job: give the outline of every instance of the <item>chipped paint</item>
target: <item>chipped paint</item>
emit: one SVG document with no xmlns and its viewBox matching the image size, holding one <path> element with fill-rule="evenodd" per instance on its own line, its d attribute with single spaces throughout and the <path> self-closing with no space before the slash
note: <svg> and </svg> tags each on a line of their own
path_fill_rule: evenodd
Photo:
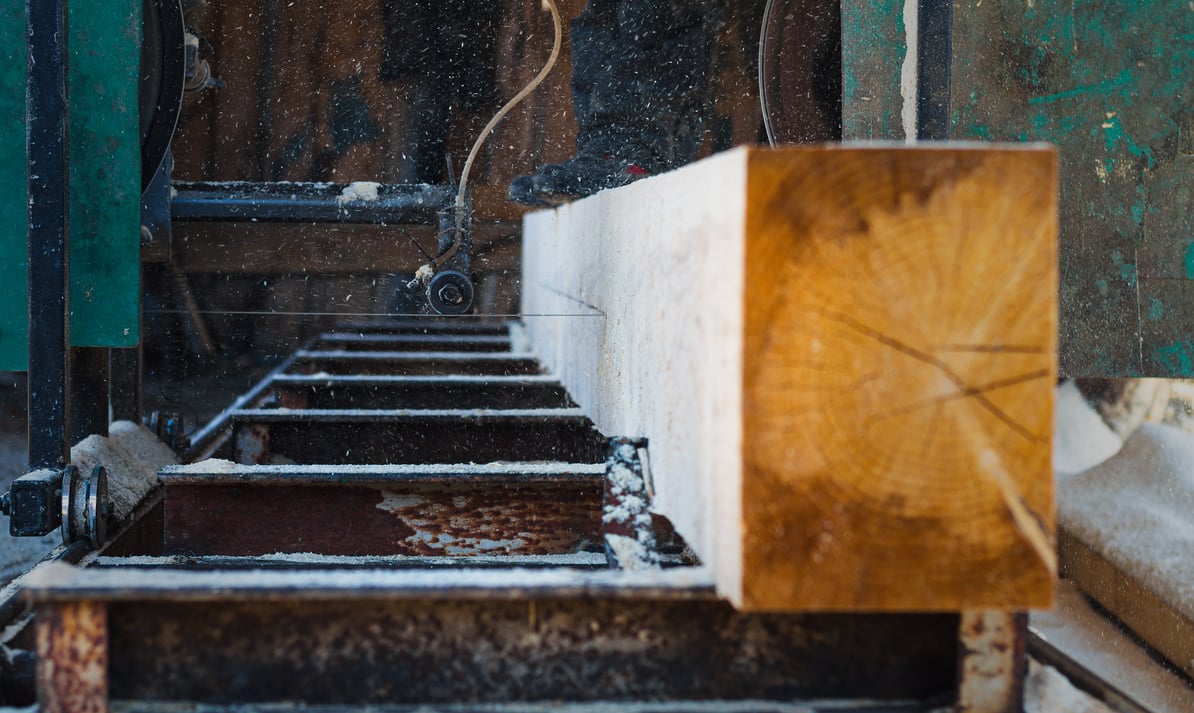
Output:
<svg viewBox="0 0 1194 713">
<path fill-rule="evenodd" d="M 1171 377 L 1189 377 L 1194 376 L 1194 360 L 1191 356 L 1190 343 L 1174 342 L 1169 344 L 1156 346 L 1152 352 L 1152 365 L 1159 367 L 1162 373 Z"/>
<path fill-rule="evenodd" d="M 1165 314 L 1164 304 L 1158 298 L 1152 298 L 1150 302 L 1147 318 L 1152 321 L 1158 321 L 1164 318 Z"/>
<path fill-rule="evenodd" d="M 1059 145 L 1061 172 L 1061 273 L 1060 356 L 1063 373 L 1092 376 L 1169 376 L 1184 370 L 1179 348 L 1186 333 L 1194 333 L 1194 312 L 1187 303 L 1191 294 L 1172 279 L 1194 280 L 1194 255 L 1184 255 L 1190 242 L 1189 198 L 1194 178 L 1181 164 L 1194 68 L 1194 16 L 1185 4 L 1155 4 L 1141 0 L 1099 5 L 1041 0 L 987 0 L 981 3 L 965 2 L 954 18 L 953 136 L 996 141 L 1046 141 Z"/>
</svg>

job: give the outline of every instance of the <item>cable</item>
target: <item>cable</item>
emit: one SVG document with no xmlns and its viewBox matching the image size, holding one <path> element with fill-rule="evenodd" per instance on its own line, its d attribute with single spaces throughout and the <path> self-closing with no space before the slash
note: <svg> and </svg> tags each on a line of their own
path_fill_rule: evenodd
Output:
<svg viewBox="0 0 1194 713">
<path fill-rule="evenodd" d="M 463 168 L 454 206 L 455 212 L 454 238 L 452 244 L 429 263 L 418 270 L 416 280 L 430 278 L 436 270 L 457 254 L 463 241 L 464 203 L 471 169 L 481 147 L 497 125 L 512 109 L 520 103 L 542 83 L 556 64 L 562 44 L 562 23 L 560 14 L 555 0 L 543 0 L 544 5 L 552 14 L 554 33 L 553 47 L 548 60 L 536 76 L 495 114 L 484 128 L 474 143 Z"/>
</svg>

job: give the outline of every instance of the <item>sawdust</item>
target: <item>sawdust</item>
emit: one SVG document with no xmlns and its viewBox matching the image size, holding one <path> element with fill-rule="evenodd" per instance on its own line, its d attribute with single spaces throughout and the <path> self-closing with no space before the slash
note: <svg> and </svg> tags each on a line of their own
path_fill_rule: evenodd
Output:
<svg viewBox="0 0 1194 713">
<path fill-rule="evenodd" d="M 346 185 L 337 199 L 338 203 L 343 204 L 349 202 L 370 202 L 378 200 L 380 184 L 376 182 L 358 181 Z"/>
<path fill-rule="evenodd" d="M 625 536 L 606 533 L 605 542 L 613 552 L 617 562 L 623 570 L 630 571 L 657 570 L 659 566 L 655 559 L 653 551 L 649 549 L 636 539 Z"/>
<path fill-rule="evenodd" d="M 69 589 L 77 585 L 93 592 L 138 590 L 147 600 L 162 596 L 174 599 L 219 590 L 223 595 L 267 596 L 270 591 L 309 589 L 316 596 L 332 598 L 422 598 L 446 591 L 487 598 L 523 598 L 541 593 L 633 599 L 714 596 L 712 571 L 703 567 L 680 567 L 645 571 L 591 570 L 568 568 L 428 569 L 305 569 L 287 568 L 206 570 L 115 568 L 89 568 L 84 575 L 81 569 L 62 562 L 51 562 L 35 568 L 24 579 L 27 589 Z"/>
<path fill-rule="evenodd" d="M 1030 615 L 1030 627 L 1046 641 L 1139 703 L 1151 713 L 1188 713 L 1194 710 L 1194 692 L 1179 675 L 1157 663 L 1152 656 L 1139 646 L 1116 624 L 1097 611 L 1073 583 L 1063 579 L 1059 582 L 1053 610 L 1033 611 Z"/>
<path fill-rule="evenodd" d="M 510 343 L 510 354 L 526 355 L 532 353 L 532 342 L 529 334 L 525 326 L 520 322 L 513 322 L 508 325 L 508 332 Z"/>
<path fill-rule="evenodd" d="M 1089 469 L 1115 455 L 1122 446 L 1122 438 L 1113 431 L 1084 397 L 1074 381 L 1068 381 L 1056 389 L 1055 425 L 1053 443 L 1053 467 L 1059 474 L 1073 474 Z"/>
<path fill-rule="evenodd" d="M 1194 511 L 1194 435 L 1174 427 L 1146 423 L 1138 428 L 1115 457 L 1087 471 L 1059 480 L 1059 524 L 1187 617 L 1194 617 L 1194 521 L 1189 514 Z"/>
<path fill-rule="evenodd" d="M 1029 674 L 1025 682 L 1025 713 L 1115 713 L 1109 707 L 1073 686 L 1069 680 L 1055 669 L 1030 659 Z"/>
<path fill-rule="evenodd" d="M 81 476 L 87 477 L 98 464 L 104 466 L 108 476 L 108 486 L 113 515 L 118 521 L 127 518 L 136 506 L 157 485 L 157 473 L 162 467 L 179 463 L 177 457 L 146 428 L 128 421 L 117 421 L 110 426 L 110 438 L 92 434 L 71 449 L 71 462 L 77 466 Z"/>
<path fill-rule="evenodd" d="M 238 471 L 242 466 L 230 460 L 214 458 L 212 458 L 183 465 L 178 465 L 170 468 L 170 473 L 229 473 Z"/>
</svg>

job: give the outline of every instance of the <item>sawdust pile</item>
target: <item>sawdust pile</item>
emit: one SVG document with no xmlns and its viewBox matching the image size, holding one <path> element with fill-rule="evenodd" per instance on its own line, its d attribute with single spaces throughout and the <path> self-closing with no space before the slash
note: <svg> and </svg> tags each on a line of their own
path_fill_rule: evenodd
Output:
<svg viewBox="0 0 1194 713">
<path fill-rule="evenodd" d="M 1194 435 L 1175 427 L 1145 423 L 1138 428 L 1115 457 L 1080 474 L 1059 479 L 1059 524 L 1187 617 L 1194 617 L 1194 523 L 1189 514 L 1194 511 Z"/>
<path fill-rule="evenodd" d="M 1039 664 L 1034 660 L 1030 660 L 1029 674 L 1025 682 L 1025 713 L 1114 713 L 1109 707 L 1074 687 L 1070 681 L 1053 668 Z"/>
<path fill-rule="evenodd" d="M 110 426 L 108 439 L 97 435 L 89 436 L 71 449 L 71 460 L 79 469 L 81 476 L 89 475 L 96 465 L 103 465 L 107 471 L 109 492 L 115 518 L 121 520 L 127 518 L 136 506 L 157 484 L 157 473 L 164 466 L 179 463 L 176 455 L 151 432 L 143 426 L 127 421 L 117 421 Z"/>
</svg>

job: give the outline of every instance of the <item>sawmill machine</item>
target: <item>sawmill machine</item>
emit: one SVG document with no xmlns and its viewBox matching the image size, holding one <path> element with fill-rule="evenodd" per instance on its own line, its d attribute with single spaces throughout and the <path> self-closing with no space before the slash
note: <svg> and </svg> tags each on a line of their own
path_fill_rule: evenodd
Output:
<svg viewBox="0 0 1194 713">
<path fill-rule="evenodd" d="M 603 433 L 523 345 L 518 317 L 500 297 L 513 273 L 494 257 L 512 252 L 521 216 L 478 179 L 472 187 L 449 159 L 443 183 L 386 181 L 338 167 L 374 167 L 368 144 L 380 135 L 369 76 L 322 77 L 377 22 L 377 2 L 311 9 L 300 2 L 214 3 L 214 30 L 196 17 L 200 5 L 156 0 L 32 0 L 6 5 L 0 37 L 20 58 L 2 72 L 0 179 L 17 199 L 0 201 L 0 369 L 28 372 L 28 469 L 0 502 L 14 537 L 61 533 L 62 542 L 32 576 L 3 592 L 0 619 L 9 624 L 0 699 L 52 711 L 175 710 L 178 705 L 361 708 L 449 711 L 823 711 L 1018 710 L 1026 668 L 1027 616 L 1017 612 L 757 614 L 738 611 L 717 597 L 699 560 L 667 520 L 651 512 L 650 433 Z M 738 66 L 750 68 L 751 110 L 732 100 L 708 142 L 715 151 L 741 140 L 804 143 L 857 139 L 1055 138 L 1050 117 L 1024 127 L 1009 108 L 985 116 L 968 92 L 976 72 L 955 51 L 958 41 L 981 45 L 973 26 L 958 33 L 952 3 L 924 0 L 915 6 L 920 34 L 906 34 L 904 4 L 772 0 L 736 5 Z M 149 324 L 143 262 L 180 284 L 177 313 L 210 351 L 206 312 L 186 280 L 205 271 L 310 276 L 365 273 L 374 295 L 367 309 L 334 310 L 304 302 L 301 334 L 217 416 L 190 429 L 179 414 L 143 408 Z M 567 150 L 567 137 L 541 128 L 560 108 L 536 96 L 520 118 L 525 156 L 508 155 L 509 134 L 490 151 L 489 182 Z M 508 1 L 508 20 L 536 72 L 547 54 L 554 13 Z M 325 129 L 289 128 L 277 87 L 319 76 L 320 91 L 300 99 L 328 116 Z M 263 332 L 284 311 L 242 303 L 223 311 L 258 317 Z M 189 91 L 195 125 L 174 136 Z M 529 72 L 509 69 L 506 84 L 524 84 Z M 1097 359 L 1075 349 L 1074 368 Z"/>
</svg>

